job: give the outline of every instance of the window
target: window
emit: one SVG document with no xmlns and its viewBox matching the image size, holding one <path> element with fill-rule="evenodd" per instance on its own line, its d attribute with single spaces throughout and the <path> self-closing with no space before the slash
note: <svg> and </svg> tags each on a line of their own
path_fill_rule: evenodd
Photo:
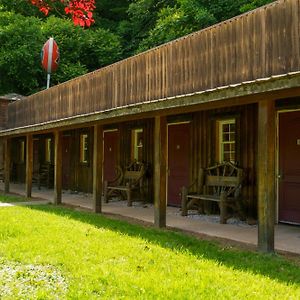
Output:
<svg viewBox="0 0 300 300">
<path fill-rule="evenodd" d="M 51 138 L 46 138 L 45 141 L 45 162 L 51 163 Z"/>
<path fill-rule="evenodd" d="M 131 156 L 132 160 L 141 161 L 142 161 L 143 155 L 143 129 L 139 128 L 140 129 L 136 129 L 132 130 L 132 154 Z"/>
<path fill-rule="evenodd" d="M 83 163 L 88 163 L 88 134 L 81 134 L 80 137 L 80 162 Z"/>
<path fill-rule="evenodd" d="M 228 119 L 230 120 L 226 120 L 218 121 L 218 135 L 219 147 L 218 151 L 219 155 L 218 156 L 219 162 L 229 161 L 231 162 L 235 162 L 236 160 L 236 148 L 235 150 L 236 142 L 236 123 L 235 119 Z"/>
<path fill-rule="evenodd" d="M 20 152 L 19 161 L 20 163 L 24 163 L 25 161 L 25 141 L 23 140 L 21 141 L 20 142 Z"/>
</svg>

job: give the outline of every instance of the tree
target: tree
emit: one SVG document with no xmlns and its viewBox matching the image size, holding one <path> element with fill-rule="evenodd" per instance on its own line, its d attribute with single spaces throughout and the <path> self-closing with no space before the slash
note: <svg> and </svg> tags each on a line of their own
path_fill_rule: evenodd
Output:
<svg viewBox="0 0 300 300">
<path fill-rule="evenodd" d="M 158 14 L 158 18 L 155 25 L 149 32 L 148 36 L 142 40 L 136 52 L 140 52 L 150 48 L 172 40 L 208 26 L 217 22 L 213 15 L 196 0 L 177 0 L 174 7 L 165 7 L 160 10 Z"/>
<path fill-rule="evenodd" d="M 50 36 L 54 37 L 60 49 L 61 58 L 58 70 L 51 77 L 51 85 L 57 84 L 73 78 L 82 75 L 118 60 L 121 55 L 121 45 L 118 36 L 107 30 L 102 29 L 92 30 L 85 30 L 81 27 L 73 25 L 71 21 L 66 19 L 62 19 L 52 16 L 43 21 L 35 17 L 26 17 L 10 12 L 0 12 L 0 94 L 15 92 L 25 95 L 27 95 L 45 88 L 46 80 L 46 74 L 41 67 L 40 58 L 40 52 L 43 45 Z"/>
<path fill-rule="evenodd" d="M 121 44 L 118 37 L 109 31 L 101 28 L 94 30 L 85 30 L 81 27 L 75 26 L 68 20 L 62 19 L 52 16 L 51 15 L 42 25 L 42 31 L 44 36 L 48 37 L 53 36 L 58 44 L 60 51 L 60 65 L 58 71 L 53 74 L 53 83 L 57 83 L 65 81 L 83 74 L 89 71 L 93 71 L 101 67 L 114 62 L 120 58 L 121 54 Z"/>
<path fill-rule="evenodd" d="M 33 5 L 37 7 L 44 15 L 48 15 L 48 13 L 52 10 L 59 12 L 64 9 L 65 14 L 70 14 L 72 18 L 75 25 L 79 25 L 83 27 L 87 27 L 91 26 L 94 22 L 93 15 L 92 11 L 95 9 L 95 0 L 28 0 Z"/>
<path fill-rule="evenodd" d="M 274 0 L 248 0 L 242 7 L 241 5 L 240 11 L 242 12 L 246 12 L 250 10 L 252 10 L 259 7 L 264 5 L 276 1 Z"/>
<path fill-rule="evenodd" d="M 0 94 L 12 92 L 23 94 L 28 94 L 38 90 L 43 79 L 43 72 L 39 64 L 40 60 L 40 53 L 44 40 L 40 27 L 40 22 L 37 18 L 31 17 L 26 17 L 12 13 L 4 12 L 0 12 Z"/>
</svg>

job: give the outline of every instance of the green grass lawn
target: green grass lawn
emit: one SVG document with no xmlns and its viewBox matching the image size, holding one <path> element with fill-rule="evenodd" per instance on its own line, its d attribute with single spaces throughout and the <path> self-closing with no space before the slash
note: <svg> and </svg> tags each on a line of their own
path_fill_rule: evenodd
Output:
<svg viewBox="0 0 300 300">
<path fill-rule="evenodd" d="M 21 202 L 32 201 L 32 199 L 28 199 L 24 197 L 16 195 L 15 196 L 9 195 L 7 195 L 0 193 L 0 203 L 14 203 Z"/>
<path fill-rule="evenodd" d="M 206 241 L 202 241 L 176 232 L 157 230 L 110 219 L 102 216 L 49 205 L 47 206 L 21 207 L 0 207 L 0 299 L 300 299 L 300 268 L 296 264 L 274 255 L 263 255 L 251 252 L 245 252 Z"/>
</svg>

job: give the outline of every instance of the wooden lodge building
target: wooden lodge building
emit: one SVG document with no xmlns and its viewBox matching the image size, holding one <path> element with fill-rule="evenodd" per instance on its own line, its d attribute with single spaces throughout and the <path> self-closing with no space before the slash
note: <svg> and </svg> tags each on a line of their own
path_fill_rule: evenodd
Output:
<svg viewBox="0 0 300 300">
<path fill-rule="evenodd" d="M 53 183 L 55 203 L 61 203 L 62 189 L 92 192 L 95 212 L 101 212 L 101 198 L 104 180 L 112 179 L 114 168 L 118 165 L 124 166 L 134 160 L 141 161 L 147 165 L 146 180 L 146 198 L 154 203 L 155 225 L 161 227 L 166 225 L 166 205 L 180 206 L 180 189 L 197 179 L 198 170 L 225 161 L 233 162 L 245 171 L 242 189 L 244 208 L 247 217 L 258 219 L 258 248 L 262 251 L 274 251 L 274 224 L 281 221 L 300 225 L 300 13 L 300 0 L 280 0 L 271 4 L 181 38 L 122 61 L 8 104 L 6 125 L 0 132 L 4 153 L 5 189 L 8 193 L 10 181 L 26 183 L 26 194 L 30 198 L 37 165 L 47 169 L 47 184 Z"/>
</svg>

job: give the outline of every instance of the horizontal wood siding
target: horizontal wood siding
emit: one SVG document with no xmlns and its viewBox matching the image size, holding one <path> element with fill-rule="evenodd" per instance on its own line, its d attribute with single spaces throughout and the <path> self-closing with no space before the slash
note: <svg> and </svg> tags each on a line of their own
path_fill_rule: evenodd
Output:
<svg viewBox="0 0 300 300">
<path fill-rule="evenodd" d="M 166 97 L 195 92 L 217 87 L 300 70 L 299 42 L 299 1 L 291 0 L 281 0 L 267 6 L 200 31 L 112 65 L 43 91 L 33 95 L 24 100 L 11 103 L 8 110 L 8 127 L 12 128 L 65 118 L 71 116 L 109 109 Z"/>
</svg>

